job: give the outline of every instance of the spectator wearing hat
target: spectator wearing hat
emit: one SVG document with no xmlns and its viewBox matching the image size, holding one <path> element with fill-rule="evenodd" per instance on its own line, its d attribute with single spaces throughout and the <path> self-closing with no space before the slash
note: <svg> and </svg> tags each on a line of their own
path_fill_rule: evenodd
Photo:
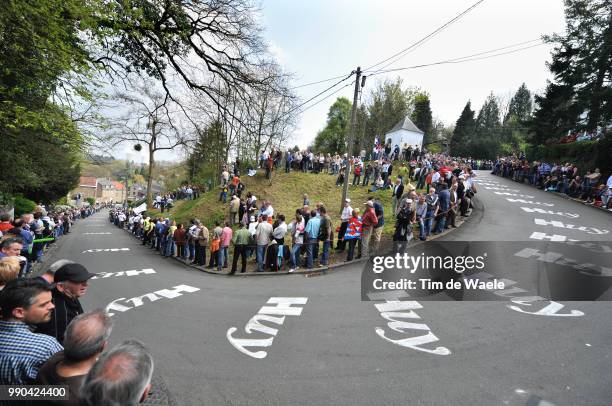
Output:
<svg viewBox="0 0 612 406">
<path fill-rule="evenodd" d="M 403 205 L 399 209 L 396 218 L 395 231 L 393 235 L 394 246 L 397 252 L 401 252 L 405 251 L 408 241 L 412 240 L 413 235 L 412 232 L 412 225 L 416 220 L 416 213 L 413 207 L 413 200 L 408 198 L 403 201 Z"/>
<path fill-rule="evenodd" d="M 56 339 L 46 335 L 33 333 L 28 325 L 37 325 L 49 321 L 54 307 L 52 300 L 51 287 L 33 279 L 16 279 L 7 283 L 0 296 L 0 311 L 2 315 L 0 322 L 0 385 L 17 385 L 30 384 L 36 377 L 40 367 L 50 356 L 63 349 Z"/>
<path fill-rule="evenodd" d="M 82 406 L 135 406 L 145 401 L 151 389 L 151 381 L 154 368 L 153 358 L 143 344 L 135 340 L 127 340 L 102 355 L 85 377 L 80 393 Z"/>
<path fill-rule="evenodd" d="M 366 206 L 365 212 L 362 218 L 362 251 L 363 255 L 367 257 L 369 254 L 369 246 L 370 242 L 373 232 L 374 227 L 377 225 L 378 221 L 374 208 L 374 203 L 372 200 L 368 200 L 364 205 Z"/>
<path fill-rule="evenodd" d="M 231 199 L 230 202 L 229 206 L 230 216 L 230 223 L 233 225 L 238 223 L 239 221 L 239 214 L 241 203 L 240 198 L 236 195 L 234 194 Z"/>
<path fill-rule="evenodd" d="M 56 353 L 40 367 L 35 384 L 40 385 L 63 385 L 68 386 L 68 400 L 48 401 L 45 405 L 80 406 L 79 392 L 86 375 L 91 369 L 107 345 L 113 326 L 112 319 L 103 309 L 78 315 L 67 328 L 64 343 L 64 350 Z"/>
<path fill-rule="evenodd" d="M 88 287 L 88 280 L 96 275 L 89 272 L 83 265 L 76 263 L 70 263 L 62 266 L 55 272 L 55 287 L 52 292 L 54 308 L 49 322 L 40 325 L 36 332 L 54 337 L 62 344 L 64 340 L 64 334 L 68 325 L 78 315 L 84 312 L 81 304 L 79 298 L 85 295 Z"/>
<path fill-rule="evenodd" d="M 67 259 L 61 259 L 52 263 L 49 267 L 43 274 L 35 278 L 36 279 L 44 283 L 51 284 L 55 283 L 55 274 L 60 267 L 67 264 L 73 263 L 75 262 Z"/>
<path fill-rule="evenodd" d="M 336 248 L 338 252 L 342 252 L 345 248 L 346 243 L 344 239 L 345 234 L 348 226 L 349 221 L 352 216 L 353 208 L 350 206 L 351 200 L 347 198 L 345 200 L 343 209 L 341 215 L 341 224 L 338 233 L 338 239 Z"/>
</svg>

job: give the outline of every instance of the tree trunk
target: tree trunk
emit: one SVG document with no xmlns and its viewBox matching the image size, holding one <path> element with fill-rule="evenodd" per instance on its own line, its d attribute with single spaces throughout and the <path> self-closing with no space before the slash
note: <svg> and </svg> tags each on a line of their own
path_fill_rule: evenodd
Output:
<svg viewBox="0 0 612 406">
<path fill-rule="evenodd" d="M 149 210 L 153 207 L 152 194 L 152 179 L 154 163 L 155 144 L 156 138 L 156 134 L 155 123 L 153 123 L 151 128 L 152 134 L 151 141 L 149 144 L 149 164 L 147 180 L 147 187 L 146 198 L 147 210 Z"/>
</svg>

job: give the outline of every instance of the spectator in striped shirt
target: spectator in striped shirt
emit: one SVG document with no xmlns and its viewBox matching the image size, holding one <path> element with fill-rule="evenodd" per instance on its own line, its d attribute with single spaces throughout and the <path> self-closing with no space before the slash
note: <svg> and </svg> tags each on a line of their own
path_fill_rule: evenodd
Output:
<svg viewBox="0 0 612 406">
<path fill-rule="evenodd" d="M 0 295 L 0 306 L 2 317 L 0 321 L 0 385 L 20 385 L 32 383 L 37 376 L 40 366 L 55 353 L 64 349 L 55 338 L 45 335 L 31 332 L 29 325 L 36 325 L 49 321 L 54 307 L 52 300 L 51 287 L 39 281 L 31 279 L 19 279 L 8 282 Z"/>
</svg>

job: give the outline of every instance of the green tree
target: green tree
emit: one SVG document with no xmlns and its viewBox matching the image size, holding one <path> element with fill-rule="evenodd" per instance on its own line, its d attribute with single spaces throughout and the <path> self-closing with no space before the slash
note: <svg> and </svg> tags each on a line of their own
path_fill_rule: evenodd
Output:
<svg viewBox="0 0 612 406">
<path fill-rule="evenodd" d="M 475 158 L 494 158 L 499 152 L 501 143 L 500 139 L 501 129 L 499 106 L 495 97 L 492 92 L 486 99 L 477 116 L 475 124 L 475 132 L 470 147 L 470 155 Z"/>
<path fill-rule="evenodd" d="M 468 101 L 456 123 L 452 136 L 450 144 L 450 153 L 454 156 L 468 156 L 469 154 L 470 146 L 475 129 L 475 113 L 471 108 L 471 102 Z"/>
<path fill-rule="evenodd" d="M 429 96 L 425 93 L 419 93 L 414 98 L 414 109 L 412 113 L 412 120 L 416 126 L 424 132 L 423 146 L 424 144 L 426 146 L 435 141 L 435 137 L 433 133 L 433 122 Z"/>
<path fill-rule="evenodd" d="M 532 111 L 532 96 L 524 82 L 515 93 L 510 101 L 507 114 L 504 118 L 502 129 L 500 133 L 501 143 L 502 143 L 500 154 L 504 155 L 517 154 L 525 151 L 526 144 L 526 140 L 528 136 L 528 131 L 526 127 L 531 119 Z"/>
<path fill-rule="evenodd" d="M 507 115 L 504 119 L 504 124 L 513 116 L 515 116 L 519 122 L 526 122 L 530 119 L 533 107 L 532 104 L 532 97 L 531 93 L 526 86 L 524 82 L 511 99 Z"/>
<path fill-rule="evenodd" d="M 188 180 L 193 183 L 204 184 L 210 179 L 214 184 L 224 161 L 226 146 L 226 138 L 224 133 L 222 124 L 219 120 L 215 120 L 206 127 L 198 132 L 197 140 L 186 162 Z"/>
<path fill-rule="evenodd" d="M 554 35 L 547 38 L 550 42 L 558 43 L 552 53 L 552 61 L 549 66 L 557 84 L 570 87 L 574 90 L 574 94 L 568 107 L 575 117 L 578 128 L 593 130 L 599 126 L 604 127 L 612 120 L 612 88 L 609 81 L 612 76 L 612 3 L 608 0 L 565 0 L 566 30 L 565 35 Z M 580 116 L 585 111 L 587 116 L 586 120 L 579 120 Z"/>
<path fill-rule="evenodd" d="M 379 136 L 382 141 L 384 134 L 390 130 L 401 120 L 411 113 L 414 107 L 414 98 L 419 90 L 413 88 L 403 89 L 403 84 L 402 79 L 398 77 L 393 81 L 387 80 L 377 85 L 370 93 L 366 100 L 367 111 L 368 115 L 362 139 L 360 145 L 368 146 L 373 145 L 374 137 Z"/>
<path fill-rule="evenodd" d="M 536 106 L 532 119 L 528 125 L 531 131 L 530 142 L 535 145 L 539 145 L 544 143 L 550 139 L 555 139 L 565 134 L 576 126 L 576 119 L 580 114 L 580 108 L 573 103 L 574 91 L 572 87 L 565 85 L 560 85 L 549 82 L 543 95 L 535 95 L 534 99 Z"/>
<path fill-rule="evenodd" d="M 252 89 L 270 88 L 278 92 L 277 86 L 270 86 L 270 76 L 261 69 L 270 65 L 258 20 L 254 16 L 257 6 L 249 0 L 205 1 L 154 0 L 104 1 L 100 0 L 5 0 L 0 9 L 0 148 L 4 153 L 0 170 L 0 189 L 11 193 L 23 190 L 25 195 L 38 195 L 44 175 L 62 167 L 72 176 L 56 176 L 53 181 L 64 180 L 49 196 L 60 192 L 73 183 L 73 157 L 83 145 L 84 140 L 74 124 L 83 118 L 76 115 L 82 102 L 93 102 L 94 76 L 105 74 L 112 80 L 130 81 L 133 76 L 154 78 L 163 90 L 166 107 L 171 103 L 186 111 L 182 104 L 183 86 L 193 91 L 223 113 L 234 115 L 220 95 L 220 88 L 229 87 L 246 101 Z M 39 157 L 33 155 L 26 147 L 40 138 L 52 146 Z M 65 164 L 46 160 L 47 156 L 63 156 Z"/>
<path fill-rule="evenodd" d="M 330 108 L 327 117 L 326 127 L 318 133 L 315 139 L 314 147 L 317 152 L 330 153 L 330 154 L 341 153 L 346 150 L 346 140 L 347 132 L 350 127 L 351 107 L 351 103 L 346 97 L 339 97 Z"/>
</svg>

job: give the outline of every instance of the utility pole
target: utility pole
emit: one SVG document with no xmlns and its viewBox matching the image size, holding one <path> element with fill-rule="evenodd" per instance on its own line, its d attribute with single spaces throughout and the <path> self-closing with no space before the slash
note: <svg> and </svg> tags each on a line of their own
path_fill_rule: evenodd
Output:
<svg viewBox="0 0 612 406">
<path fill-rule="evenodd" d="M 356 125 L 356 119 L 359 90 L 361 83 L 361 70 L 358 66 L 355 72 L 356 74 L 354 94 L 351 116 L 350 128 L 349 139 L 348 137 L 347 165 L 345 169 L 343 191 L 342 196 L 342 200 L 340 208 L 340 214 L 344 207 L 344 201 L 346 200 L 348 192 L 349 181 L 351 170 L 351 166 L 350 159 L 351 159 L 354 141 Z"/>
</svg>

